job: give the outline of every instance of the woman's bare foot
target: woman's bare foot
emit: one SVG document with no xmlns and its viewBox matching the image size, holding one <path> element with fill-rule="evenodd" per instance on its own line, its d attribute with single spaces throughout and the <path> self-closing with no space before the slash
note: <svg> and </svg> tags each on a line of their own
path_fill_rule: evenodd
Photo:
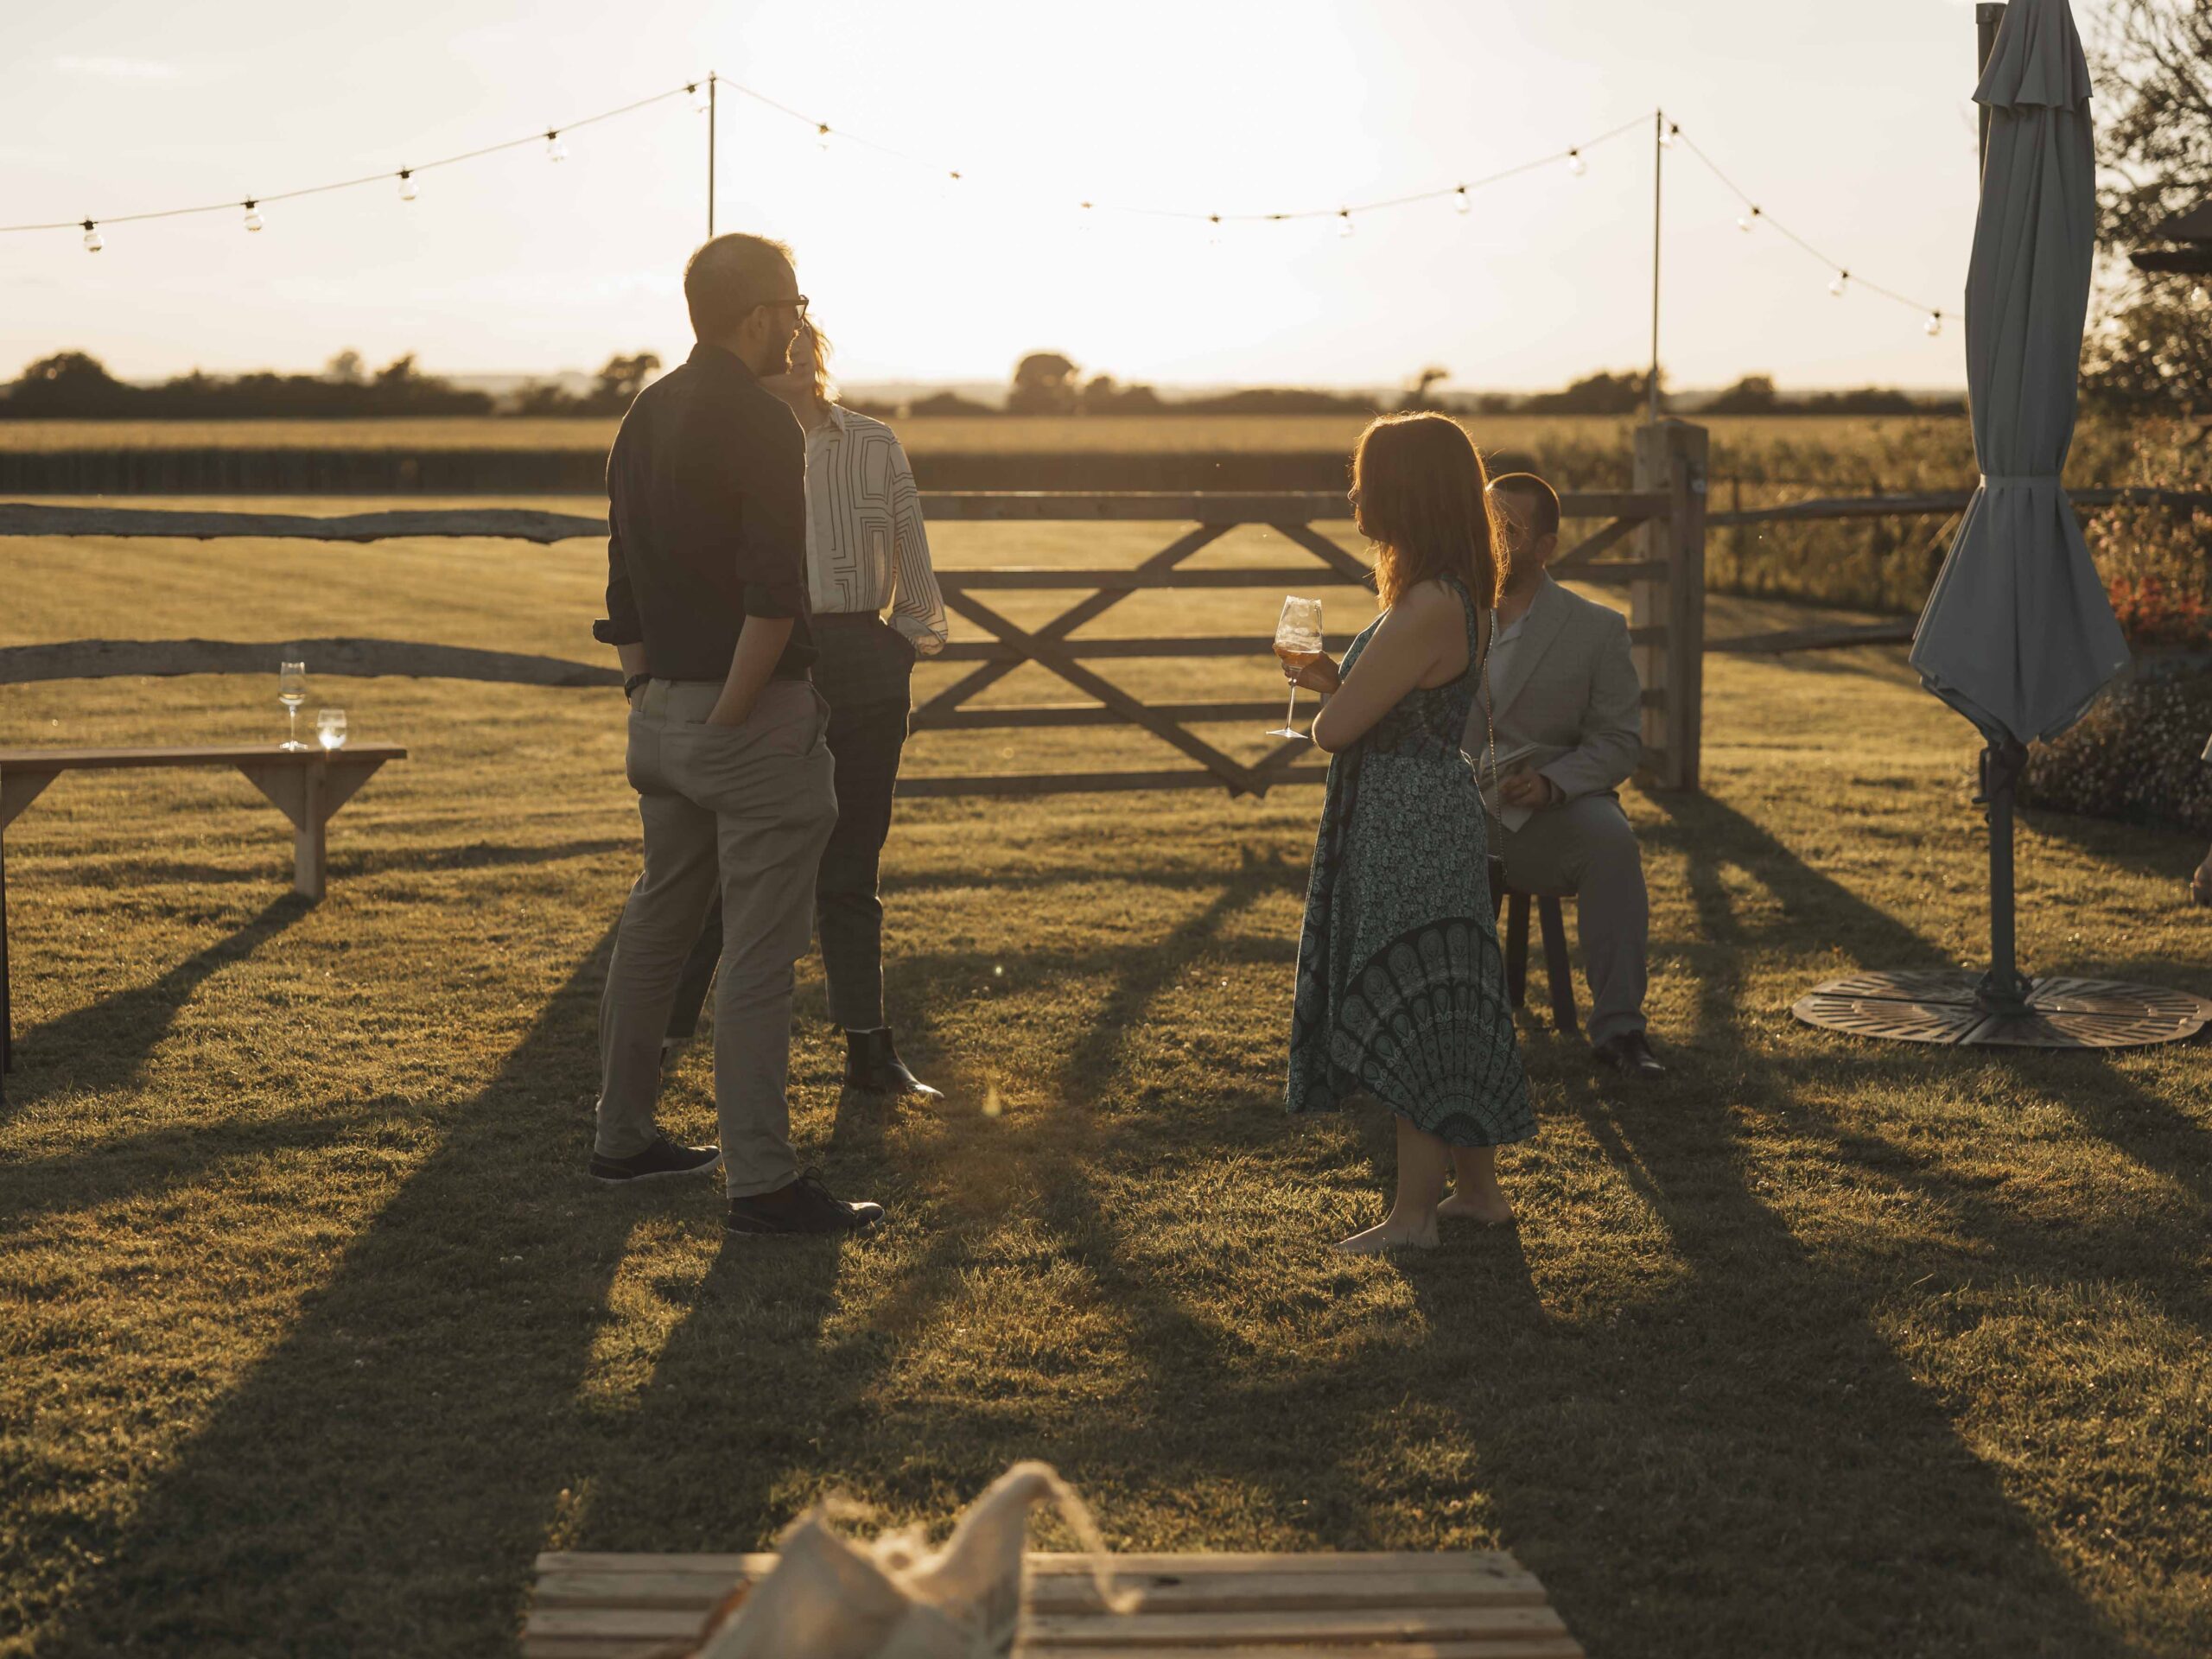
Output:
<svg viewBox="0 0 2212 1659">
<path fill-rule="evenodd" d="M 1440 1240 L 1433 1211 L 1417 1224 L 1406 1222 L 1394 1216 L 1374 1227 L 1342 1240 L 1333 1248 L 1351 1254 L 1378 1254 L 1396 1248 L 1436 1249 Z"/>
<path fill-rule="evenodd" d="M 1474 1221 L 1487 1226 L 1510 1226 L 1515 1222 L 1515 1213 L 1501 1191 L 1494 1189 L 1488 1192 L 1460 1191 L 1454 1192 L 1440 1203 L 1436 1212 L 1438 1217 L 1444 1219 L 1462 1218 Z"/>
<path fill-rule="evenodd" d="M 2212 855 L 2208 855 L 2207 858 L 2193 874 L 2190 891 L 2193 901 L 2198 906 L 2212 906 Z"/>
</svg>

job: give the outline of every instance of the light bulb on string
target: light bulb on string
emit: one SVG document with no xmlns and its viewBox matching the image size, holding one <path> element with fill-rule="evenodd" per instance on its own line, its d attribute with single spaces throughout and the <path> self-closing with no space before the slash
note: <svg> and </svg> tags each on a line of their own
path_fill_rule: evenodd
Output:
<svg viewBox="0 0 2212 1659">
<path fill-rule="evenodd" d="M 250 199 L 243 203 L 245 213 L 243 223 L 245 229 L 250 232 L 257 232 L 263 229 L 264 222 L 255 200 Z"/>
<path fill-rule="evenodd" d="M 1349 238 L 1355 234 L 1355 226 L 1348 209 L 1340 209 L 1338 217 L 1337 236 L 1340 238 Z"/>
<path fill-rule="evenodd" d="M 1932 312 L 1923 325 L 1923 333 L 1931 339 L 1941 335 L 1943 325 L 1942 314 L 1939 311 Z"/>
<path fill-rule="evenodd" d="M 1583 177 L 1587 172 L 1587 163 L 1578 149 L 1568 151 L 1566 165 L 1572 176 Z"/>
<path fill-rule="evenodd" d="M 1746 212 L 1737 218 L 1736 223 L 1739 232 L 1748 234 L 1753 231 L 1757 221 L 1762 215 L 1762 211 L 1758 206 L 1751 206 Z"/>
<path fill-rule="evenodd" d="M 1847 270 L 1840 270 L 1828 284 L 1827 290 L 1831 296 L 1840 299 L 1846 293 L 1850 273 Z"/>
<path fill-rule="evenodd" d="M 1670 149 L 1675 147 L 1681 130 L 1677 124 L 1668 123 L 1662 130 L 1658 141 L 1662 147 Z"/>
<path fill-rule="evenodd" d="M 1207 246 L 1218 248 L 1222 243 L 1222 217 L 1217 213 L 1208 215 L 1209 226 Z"/>
<path fill-rule="evenodd" d="M 565 162 L 569 157 L 569 150 L 557 130 L 549 130 L 546 135 L 547 143 L 546 156 L 549 162 L 556 163 Z"/>
<path fill-rule="evenodd" d="M 826 124 L 817 124 L 816 142 L 818 150 L 825 154 L 829 153 L 831 148 L 832 129 Z"/>
<path fill-rule="evenodd" d="M 410 202 L 416 200 L 420 194 L 419 188 L 410 170 L 402 170 L 398 175 L 399 181 L 398 193 L 401 200 Z"/>
<path fill-rule="evenodd" d="M 1471 200 L 1466 187 L 1461 184 L 1454 192 L 1453 208 L 1456 214 L 1465 216 L 1471 213 Z"/>
<path fill-rule="evenodd" d="M 88 219 L 83 222 L 84 235 L 82 239 L 84 247 L 87 252 L 97 253 L 104 249 L 104 240 L 95 221 Z"/>
<path fill-rule="evenodd" d="M 713 101 L 710 93 L 706 86 L 697 82 L 687 86 L 686 90 L 690 96 L 691 106 L 695 112 L 705 114 Z"/>
</svg>

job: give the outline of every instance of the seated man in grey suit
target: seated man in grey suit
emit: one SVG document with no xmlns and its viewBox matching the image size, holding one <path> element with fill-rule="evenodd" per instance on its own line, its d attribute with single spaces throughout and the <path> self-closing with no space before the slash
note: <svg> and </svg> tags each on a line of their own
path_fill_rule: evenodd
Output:
<svg viewBox="0 0 2212 1659">
<path fill-rule="evenodd" d="M 1491 852 L 1503 860 L 1510 883 L 1527 892 L 1573 892 L 1592 1001 L 1589 1035 L 1599 1057 L 1630 1076 L 1664 1075 L 1647 1039 L 1643 1015 L 1649 909 L 1638 848 L 1616 792 L 1640 760 L 1641 689 L 1622 614 L 1566 590 L 1544 571 L 1559 543 L 1560 498 L 1541 478 L 1522 472 L 1502 475 L 1491 483 L 1508 570 L 1487 667 L 1487 694 L 1471 712 L 1464 747 L 1481 762 L 1494 727 L 1498 777 L 1495 797 L 1484 771 Z"/>
</svg>

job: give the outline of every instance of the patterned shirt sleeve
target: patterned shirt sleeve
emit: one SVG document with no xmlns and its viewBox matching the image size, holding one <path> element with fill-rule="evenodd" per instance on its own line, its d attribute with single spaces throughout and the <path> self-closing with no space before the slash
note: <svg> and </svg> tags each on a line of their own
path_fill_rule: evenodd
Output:
<svg viewBox="0 0 2212 1659">
<path fill-rule="evenodd" d="M 934 571 L 916 483 L 904 448 L 893 440 L 891 449 L 892 473 L 890 492 L 893 517 L 894 594 L 891 621 L 914 645 L 918 656 L 933 656 L 942 650 L 949 638 L 947 615 Z"/>
</svg>

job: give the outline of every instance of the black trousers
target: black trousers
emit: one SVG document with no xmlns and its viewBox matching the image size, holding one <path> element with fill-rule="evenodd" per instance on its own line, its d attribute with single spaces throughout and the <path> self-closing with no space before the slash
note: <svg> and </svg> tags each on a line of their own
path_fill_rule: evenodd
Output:
<svg viewBox="0 0 2212 1659">
<path fill-rule="evenodd" d="M 834 759 L 838 817 L 818 866 L 815 908 L 816 929 L 823 958 L 830 1019 L 845 1030 L 870 1030 L 887 1025 L 883 998 L 882 907 L 878 893 L 880 855 L 890 827 L 894 788 L 912 708 L 902 675 L 895 681 L 899 695 L 886 698 L 887 652 L 901 653 L 910 669 L 912 652 L 891 628 L 869 618 L 870 630 L 817 627 L 823 660 L 817 669 L 817 685 L 832 705 L 826 741 Z M 683 1040 L 694 1035 L 721 954 L 721 910 L 718 903 L 709 915 L 684 968 L 667 1034 Z M 839 690 L 869 693 L 861 701 L 839 701 Z"/>
</svg>

